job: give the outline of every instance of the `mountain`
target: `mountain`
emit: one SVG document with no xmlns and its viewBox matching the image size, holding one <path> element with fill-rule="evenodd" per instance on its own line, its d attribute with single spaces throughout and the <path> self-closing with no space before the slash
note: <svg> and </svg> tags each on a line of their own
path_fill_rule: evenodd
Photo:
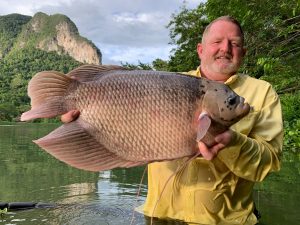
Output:
<svg viewBox="0 0 300 225">
<path fill-rule="evenodd" d="M 38 72 L 48 70 L 55 70 L 63 73 L 67 73 L 82 64 L 101 64 L 101 52 L 93 43 L 80 35 L 76 26 L 69 18 L 62 14 L 49 15 L 39 12 L 32 17 L 18 14 L 12 14 L 4 16 L 0 16 L 0 121 L 17 121 L 22 112 L 27 111 L 30 107 L 30 100 L 27 94 L 27 86 L 30 79 Z"/>
<path fill-rule="evenodd" d="M 100 50 L 90 41 L 80 35 L 76 26 L 67 16 L 60 14 L 48 15 L 39 11 L 33 17 L 16 14 L 12 14 L 4 16 L 0 16 L 0 59 L 15 51 L 26 48 L 36 48 L 47 52 L 51 52 L 53 51 L 60 55 L 69 55 L 78 62 L 98 65 L 101 64 L 102 56 Z"/>
</svg>

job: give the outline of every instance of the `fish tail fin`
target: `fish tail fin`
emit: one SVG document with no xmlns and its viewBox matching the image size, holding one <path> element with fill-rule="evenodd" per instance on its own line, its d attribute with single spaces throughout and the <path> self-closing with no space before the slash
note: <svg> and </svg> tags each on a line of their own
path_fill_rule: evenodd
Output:
<svg viewBox="0 0 300 225">
<path fill-rule="evenodd" d="M 64 106 L 64 97 L 69 86 L 73 82 L 78 82 L 61 73 L 54 71 L 44 71 L 37 74 L 30 80 L 28 87 L 28 95 L 31 99 L 31 110 L 26 112 L 21 115 L 21 121 L 25 121 L 30 120 L 37 118 L 49 118 L 68 112 Z"/>
</svg>

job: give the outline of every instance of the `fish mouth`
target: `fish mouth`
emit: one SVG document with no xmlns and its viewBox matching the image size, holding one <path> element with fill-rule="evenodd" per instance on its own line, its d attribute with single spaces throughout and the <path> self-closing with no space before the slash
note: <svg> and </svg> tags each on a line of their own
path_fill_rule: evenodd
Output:
<svg viewBox="0 0 300 225">
<path fill-rule="evenodd" d="M 249 104 L 247 103 L 245 103 L 245 99 L 243 97 L 239 97 L 239 98 L 235 107 L 234 113 L 236 116 L 231 117 L 231 116 L 227 118 L 222 117 L 218 117 L 215 115 L 211 115 L 212 118 L 215 118 L 213 119 L 222 123 L 222 124 L 230 126 L 237 121 L 243 117 L 248 114 L 251 108 Z"/>
<path fill-rule="evenodd" d="M 251 108 L 249 104 L 244 101 L 246 100 L 242 97 L 240 97 L 239 102 L 239 103 L 236 107 L 236 109 L 239 114 L 240 117 L 241 115 L 241 117 L 249 113 L 249 112 Z"/>
</svg>

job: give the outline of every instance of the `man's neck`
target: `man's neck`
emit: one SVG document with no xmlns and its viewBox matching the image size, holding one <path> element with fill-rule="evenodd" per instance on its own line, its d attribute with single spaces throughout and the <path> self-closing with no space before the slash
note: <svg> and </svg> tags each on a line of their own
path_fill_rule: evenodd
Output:
<svg viewBox="0 0 300 225">
<path fill-rule="evenodd" d="M 215 81 L 224 83 L 225 82 L 231 77 L 231 75 L 217 74 L 218 73 L 213 74 L 207 73 L 203 71 L 201 67 L 200 68 L 201 77 L 204 77 L 210 80 L 214 80 Z"/>
</svg>

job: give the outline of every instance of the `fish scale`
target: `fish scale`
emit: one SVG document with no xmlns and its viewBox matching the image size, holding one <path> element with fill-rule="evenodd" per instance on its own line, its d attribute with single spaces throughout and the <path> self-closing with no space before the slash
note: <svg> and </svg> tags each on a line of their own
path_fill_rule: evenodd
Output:
<svg viewBox="0 0 300 225">
<path fill-rule="evenodd" d="M 227 129 L 249 112 L 248 104 L 244 104 L 244 100 L 225 85 L 202 78 L 192 77 L 176 73 L 153 71 L 127 70 L 117 66 L 95 66 L 88 65 L 77 68 L 66 75 L 53 71 L 40 72 L 30 80 L 28 91 L 32 104 L 32 109 L 21 116 L 21 120 L 28 120 L 36 118 L 51 117 L 63 114 L 74 109 L 81 111 L 78 119 L 68 124 L 63 125 L 46 136 L 36 141 L 38 145 L 57 158 L 77 168 L 93 171 L 111 169 L 117 167 L 130 167 L 144 164 L 149 162 L 176 159 L 197 154 L 197 139 L 202 140 L 209 146 L 213 145 L 215 135 Z M 228 96 L 234 97 L 233 104 L 228 107 Z"/>
<path fill-rule="evenodd" d="M 82 119 L 96 127 L 101 131 L 93 135 L 101 138 L 101 142 L 107 148 L 130 160 L 146 160 L 150 158 L 155 158 L 160 155 L 161 159 L 170 158 L 173 154 L 174 149 L 180 149 L 187 152 L 186 155 L 191 155 L 190 143 L 185 142 L 181 143 L 180 140 L 184 140 L 177 131 L 183 131 L 180 133 L 191 133 L 190 127 L 176 116 L 168 114 L 170 112 L 177 113 L 184 112 L 179 105 L 169 104 L 174 101 L 170 95 L 170 92 L 176 93 L 173 90 L 169 91 L 162 91 L 160 87 L 154 85 L 153 79 L 142 79 L 142 76 L 133 76 L 125 82 L 115 79 L 111 79 L 106 82 L 102 79 L 96 82 L 103 82 L 103 85 L 98 85 L 94 83 L 91 89 L 90 84 L 83 84 L 77 88 L 78 95 L 84 96 L 80 102 L 76 103 L 76 107 L 83 112 Z M 91 92 L 103 97 L 97 98 L 91 98 L 98 102 L 90 102 L 89 107 L 96 105 L 93 110 L 84 110 L 86 106 L 86 101 L 92 101 L 90 96 L 80 94 L 83 93 L 91 93 Z M 146 108 L 154 102 L 158 110 L 152 114 L 148 114 L 150 108 Z M 151 149 L 157 149 L 158 144 L 161 148 L 166 149 L 165 154 L 152 151 Z M 186 92 L 177 91 L 175 97 L 181 94 L 184 101 Z M 174 137 L 161 140 L 159 138 L 167 135 Z M 96 111 L 99 115 L 96 121 Z M 123 91 L 130 88 L 130 92 Z M 139 85 L 142 80 L 144 85 Z M 101 107 L 103 105 L 109 106 L 111 107 Z M 139 151 L 142 147 L 144 151 Z"/>
</svg>

